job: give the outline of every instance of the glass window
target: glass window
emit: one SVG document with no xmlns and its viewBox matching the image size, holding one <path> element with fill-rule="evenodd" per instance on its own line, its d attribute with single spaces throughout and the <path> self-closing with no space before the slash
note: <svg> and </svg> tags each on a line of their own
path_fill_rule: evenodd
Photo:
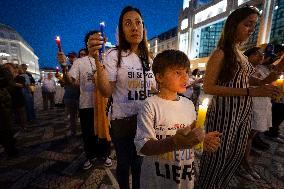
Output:
<svg viewBox="0 0 284 189">
<path fill-rule="evenodd" d="M 218 42 L 224 25 L 225 21 L 221 21 L 217 23 L 216 23 L 201 29 L 200 45 L 198 58 L 209 56 L 216 46 Z"/>
<path fill-rule="evenodd" d="M 275 7 L 277 6 L 278 8 L 274 8 L 272 23 L 270 37 L 270 42 L 281 44 L 284 44 L 284 8 L 284 1 L 282 0 L 276 0 L 275 3 Z"/>
<path fill-rule="evenodd" d="M 227 6 L 227 2 L 228 1 L 224 0 L 216 4 L 209 7 L 202 11 L 198 12 L 195 16 L 194 20 L 194 24 L 197 24 L 206 20 L 213 17 L 226 11 Z"/>
</svg>

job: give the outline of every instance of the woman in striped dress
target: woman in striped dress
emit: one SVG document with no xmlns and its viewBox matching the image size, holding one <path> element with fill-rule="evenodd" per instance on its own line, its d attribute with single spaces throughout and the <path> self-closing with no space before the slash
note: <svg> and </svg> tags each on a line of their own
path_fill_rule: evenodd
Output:
<svg viewBox="0 0 284 189">
<path fill-rule="evenodd" d="M 252 101 L 252 96 L 270 96 L 278 91 L 274 87 L 265 85 L 250 89 L 248 80 L 254 69 L 239 49 L 239 45 L 248 39 L 250 35 L 254 32 L 255 26 L 259 16 L 258 10 L 253 7 L 244 7 L 235 10 L 228 17 L 216 50 L 212 54 L 207 64 L 205 80 L 204 81 L 204 89 L 205 93 L 214 95 L 210 105 L 209 105 L 205 124 L 206 132 L 217 131 L 222 132 L 221 142 L 221 146 L 216 153 L 204 153 L 201 158 L 200 166 L 200 174 L 195 188 L 206 189 L 225 189 L 228 185 L 231 179 L 243 158 L 246 147 L 247 139 L 251 129 Z"/>
</svg>

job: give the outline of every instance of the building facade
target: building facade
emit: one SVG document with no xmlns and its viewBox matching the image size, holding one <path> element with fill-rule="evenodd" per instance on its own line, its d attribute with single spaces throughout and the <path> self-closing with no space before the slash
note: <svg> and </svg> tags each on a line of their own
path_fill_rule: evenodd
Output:
<svg viewBox="0 0 284 189">
<path fill-rule="evenodd" d="M 165 50 L 170 49 L 178 49 L 178 29 L 179 28 L 175 27 L 154 37 L 148 41 L 148 42 L 149 49 L 154 58 L 158 53 L 159 53 Z"/>
<path fill-rule="evenodd" d="M 218 42 L 227 17 L 233 10 L 247 5 L 254 6 L 260 10 L 261 16 L 257 25 L 254 33 L 248 41 L 242 48 L 245 49 L 253 46 L 271 42 L 280 44 L 284 43 L 284 0 L 184 0 L 183 7 L 179 17 L 178 36 L 178 48 L 189 56 L 193 69 L 197 68 L 204 70 L 209 56 L 216 46 Z"/>
<path fill-rule="evenodd" d="M 17 31 L 10 27 L 6 25 L 2 24 L 0 24 L 0 64 L 10 63 L 19 64 L 17 65 L 26 64 L 28 65 L 28 70 L 37 80 L 40 76 L 38 58 L 35 54 L 33 49 L 20 35 Z"/>
</svg>

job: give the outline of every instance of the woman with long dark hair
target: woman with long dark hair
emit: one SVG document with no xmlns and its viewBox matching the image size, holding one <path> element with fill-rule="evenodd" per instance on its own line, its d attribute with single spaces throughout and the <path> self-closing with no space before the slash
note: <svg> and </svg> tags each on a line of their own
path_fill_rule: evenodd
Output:
<svg viewBox="0 0 284 189">
<path fill-rule="evenodd" d="M 145 28 L 141 13 L 137 8 L 128 6 L 123 9 L 119 18 L 118 30 L 119 42 L 117 47 L 108 51 L 103 63 L 98 59 L 98 51 L 102 46 L 103 40 L 102 36 L 96 34 L 91 37 L 88 43 L 88 48 L 91 55 L 95 57 L 96 61 L 98 83 L 98 87 L 101 93 L 106 97 L 112 97 L 112 103 L 109 111 L 109 115 L 111 123 L 111 137 L 115 147 L 117 158 L 117 164 L 116 175 L 120 188 L 125 189 L 129 188 L 129 170 L 131 167 L 132 179 L 132 188 L 140 188 L 140 174 L 142 161 L 142 157 L 137 154 L 134 143 L 134 139 L 136 131 L 136 125 L 137 121 L 136 116 L 144 100 L 148 97 L 151 87 L 155 85 L 155 81 L 153 73 L 150 68 L 152 60 L 150 59 L 147 44 Z"/>
<path fill-rule="evenodd" d="M 200 175 L 197 184 L 197 188 L 204 189 L 222 189 L 227 188 L 228 184 L 241 162 L 245 153 L 247 141 L 251 128 L 252 106 L 252 96 L 270 96 L 277 93 L 277 89 L 269 85 L 264 85 L 256 87 L 250 87 L 249 82 L 249 78 L 254 71 L 253 67 L 248 61 L 239 48 L 240 44 L 246 41 L 255 30 L 255 26 L 259 16 L 259 12 L 256 8 L 247 6 L 242 8 L 237 9 L 229 15 L 226 22 L 220 39 L 216 49 L 212 54 L 207 64 L 205 79 L 203 85 L 205 93 L 214 95 L 212 100 L 208 108 L 205 124 L 206 132 L 216 131 L 222 132 L 221 142 L 221 146 L 216 153 L 208 153 L 204 152 L 201 159 Z"/>
</svg>

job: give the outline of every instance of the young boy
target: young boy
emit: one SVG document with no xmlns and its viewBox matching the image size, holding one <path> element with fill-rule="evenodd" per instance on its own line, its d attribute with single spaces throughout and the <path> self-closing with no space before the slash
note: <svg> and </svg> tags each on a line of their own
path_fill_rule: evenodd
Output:
<svg viewBox="0 0 284 189">
<path fill-rule="evenodd" d="M 138 115 L 138 120 L 137 131 L 135 139 L 135 143 L 138 153 L 145 155 L 141 170 L 141 188 L 160 188 L 164 189 L 169 188 L 193 188 L 194 184 L 194 169 L 193 165 L 194 157 L 193 147 L 205 138 L 204 145 L 205 150 L 212 151 L 216 151 L 220 143 L 219 134 L 221 133 L 215 132 L 210 133 L 205 136 L 203 130 L 199 128 L 195 128 L 196 113 L 193 103 L 187 98 L 179 96 L 177 93 L 182 93 L 186 91 L 188 76 L 190 65 L 188 58 L 183 52 L 175 50 L 166 50 L 156 56 L 153 62 L 153 71 L 160 91 L 157 95 L 147 98 L 143 107 Z"/>
</svg>

